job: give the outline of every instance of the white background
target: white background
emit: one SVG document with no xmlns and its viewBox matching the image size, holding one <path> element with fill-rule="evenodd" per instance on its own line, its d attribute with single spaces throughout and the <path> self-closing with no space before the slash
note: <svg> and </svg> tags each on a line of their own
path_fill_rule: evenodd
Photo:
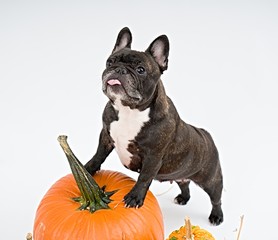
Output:
<svg viewBox="0 0 278 240">
<path fill-rule="evenodd" d="M 156 194 L 164 215 L 165 223 L 165 236 L 182 225 L 185 216 L 190 216 L 193 224 L 209 229 L 218 240 L 235 240 L 241 215 L 245 216 L 241 240 L 271 238 L 277 231 L 277 172 L 278 122 L 277 107 L 278 73 L 278 2 L 274 0 L 192 1 L 84 1 L 8 1 L 0 0 L 0 155 L 0 214 L 1 222 L 0 233 L 1 239 L 24 239 L 27 232 L 32 231 L 35 212 L 40 200 L 52 184 L 71 170 L 56 139 L 61 134 L 68 134 L 71 147 L 82 162 L 86 163 L 95 152 L 101 127 L 101 114 L 107 100 L 101 89 L 101 76 L 106 59 L 112 50 L 118 33 L 122 27 L 128 26 L 133 33 L 133 49 L 145 50 L 154 38 L 161 34 L 166 34 L 170 40 L 169 68 L 162 77 L 167 92 L 174 102 L 182 118 L 193 125 L 206 128 L 213 136 L 220 152 L 225 188 L 223 195 L 224 224 L 217 227 L 210 226 L 207 219 L 211 209 L 207 195 L 195 185 L 191 184 L 191 199 L 187 206 L 176 206 L 172 200 L 179 192 L 175 184 L 153 182 L 151 190 Z M 123 167 L 114 152 L 109 157 L 102 168 L 124 172 L 133 177 L 137 176 Z"/>
</svg>

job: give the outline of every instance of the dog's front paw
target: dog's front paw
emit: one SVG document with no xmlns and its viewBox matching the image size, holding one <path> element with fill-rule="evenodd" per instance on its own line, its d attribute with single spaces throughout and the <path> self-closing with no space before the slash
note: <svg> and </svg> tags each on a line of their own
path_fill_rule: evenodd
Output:
<svg viewBox="0 0 278 240">
<path fill-rule="evenodd" d="M 131 207 L 138 208 L 142 206 L 144 202 L 144 195 L 137 192 L 135 192 L 131 190 L 128 194 L 124 197 L 125 207 Z"/>
</svg>

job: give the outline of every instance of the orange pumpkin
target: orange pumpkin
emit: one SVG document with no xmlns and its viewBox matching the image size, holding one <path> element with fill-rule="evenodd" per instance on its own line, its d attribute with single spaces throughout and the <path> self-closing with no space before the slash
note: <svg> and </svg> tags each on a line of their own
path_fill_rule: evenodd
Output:
<svg viewBox="0 0 278 240">
<path fill-rule="evenodd" d="M 139 240 L 150 239 L 157 240 L 164 239 L 163 217 L 157 201 L 153 194 L 149 190 L 146 196 L 143 207 L 137 209 L 124 207 L 123 198 L 131 189 L 135 183 L 133 179 L 121 173 L 112 171 L 104 170 L 99 171 L 92 177 L 85 169 L 72 153 L 66 141 L 66 136 L 60 136 L 59 141 L 70 163 L 73 174 L 69 174 L 63 177 L 54 184 L 47 192 L 39 204 L 36 214 L 34 225 L 33 234 L 34 240 L 91 240 L 95 239 L 108 240 L 114 240 L 126 239 Z"/>
</svg>

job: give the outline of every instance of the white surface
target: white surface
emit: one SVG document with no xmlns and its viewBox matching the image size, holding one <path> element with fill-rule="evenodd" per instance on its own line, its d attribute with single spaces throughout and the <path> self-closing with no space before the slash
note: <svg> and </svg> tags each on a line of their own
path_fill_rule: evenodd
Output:
<svg viewBox="0 0 278 240">
<path fill-rule="evenodd" d="M 107 100 L 101 89 L 101 76 L 107 58 L 113 49 L 117 34 L 123 26 L 129 26 L 133 34 L 133 48 L 144 49 L 160 34 L 167 34 L 170 40 L 169 68 L 162 76 L 167 93 L 171 97 L 184 120 L 194 125 L 206 128 L 213 136 L 220 152 L 225 182 L 223 197 L 224 223 L 218 227 L 210 227 L 207 218 L 211 210 L 208 196 L 195 185 L 191 185 L 191 199 L 187 206 L 177 206 L 172 201 L 178 192 L 177 185 L 153 183 L 151 189 L 156 195 L 169 190 L 165 195 L 157 196 L 164 214 L 166 235 L 183 224 L 184 216 L 190 216 L 193 223 L 210 230 L 218 240 L 235 240 L 241 214 L 245 216 L 241 240 L 270 238 L 275 232 L 277 221 L 277 166 L 278 126 L 277 104 L 278 76 L 277 72 L 278 60 L 278 2 L 266 0 L 256 1 L 178 1 L 101 1 L 7 1 L 1 0 L 0 5 L 0 105 L 1 112 L 0 139 L 1 152 L 0 169 L 0 214 L 2 221 L 0 232 L 1 239 L 24 239 L 26 233 L 31 231 L 36 208 L 47 189 L 58 179 L 68 173 L 70 169 L 56 139 L 61 134 L 66 134 L 75 153 L 83 163 L 90 159 L 96 149 L 101 125 L 101 114 Z M 138 174 L 125 170 L 114 151 L 104 164 L 103 168 L 118 170 L 136 178 Z"/>
</svg>

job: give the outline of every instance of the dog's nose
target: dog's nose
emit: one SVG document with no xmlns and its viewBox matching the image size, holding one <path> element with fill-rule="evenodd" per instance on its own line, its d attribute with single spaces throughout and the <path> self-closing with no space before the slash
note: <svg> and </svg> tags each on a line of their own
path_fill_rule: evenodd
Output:
<svg viewBox="0 0 278 240">
<path fill-rule="evenodd" d="M 126 68 L 122 67 L 118 67 L 115 69 L 115 73 L 116 72 L 122 75 L 128 74 L 127 73 L 127 72 Z"/>
</svg>

